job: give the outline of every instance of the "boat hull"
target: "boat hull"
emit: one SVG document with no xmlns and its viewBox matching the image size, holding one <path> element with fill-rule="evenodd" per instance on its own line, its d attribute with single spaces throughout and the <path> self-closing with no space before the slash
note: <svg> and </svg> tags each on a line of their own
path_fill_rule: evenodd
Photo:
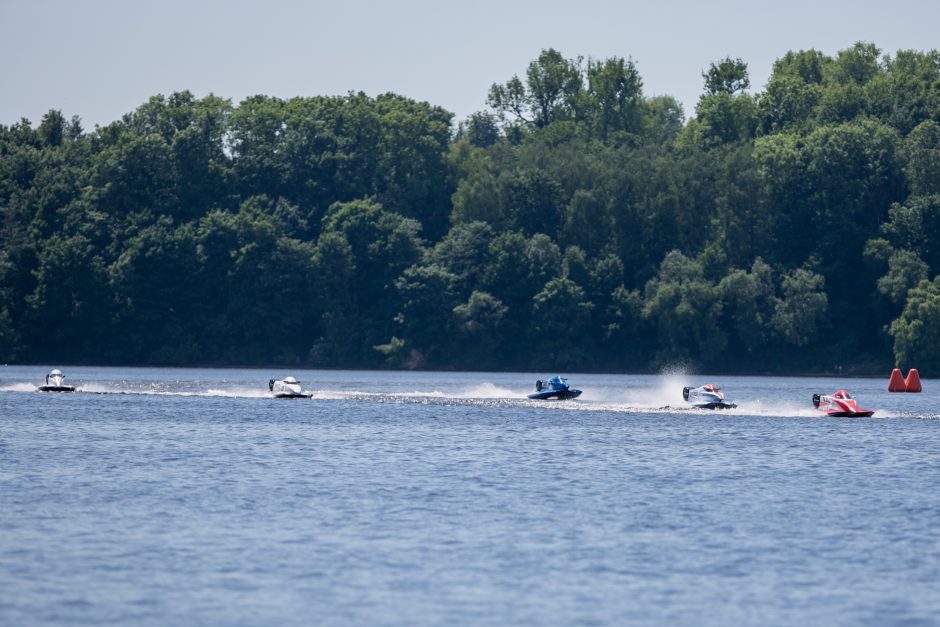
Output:
<svg viewBox="0 0 940 627">
<path fill-rule="evenodd" d="M 827 416 L 834 417 L 870 417 L 874 414 L 874 410 L 862 410 L 857 412 L 839 411 L 829 411 L 825 412 Z"/>
<path fill-rule="evenodd" d="M 722 401 L 718 401 L 714 402 L 700 403 L 692 405 L 696 408 L 703 409 L 733 409 L 738 406 L 734 403 L 729 403 Z"/>
<path fill-rule="evenodd" d="M 274 398 L 292 399 L 303 398 L 311 398 L 313 394 L 312 392 L 304 392 L 300 393 L 274 393 Z"/>
<path fill-rule="evenodd" d="M 73 392 L 77 389 L 73 386 L 63 386 L 47 385 L 39 386 L 38 390 L 44 392 Z"/>
<path fill-rule="evenodd" d="M 570 389 L 568 390 L 562 390 L 546 391 L 529 394 L 527 398 L 535 400 L 567 400 L 575 398 L 581 395 L 582 391 L 575 389 Z"/>
</svg>

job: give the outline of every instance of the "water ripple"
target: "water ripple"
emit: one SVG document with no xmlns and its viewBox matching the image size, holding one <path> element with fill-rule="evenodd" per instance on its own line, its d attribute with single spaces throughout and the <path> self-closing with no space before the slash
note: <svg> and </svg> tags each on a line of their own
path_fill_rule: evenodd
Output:
<svg viewBox="0 0 940 627">
<path fill-rule="evenodd" d="M 789 380 L 784 393 L 776 379 L 734 379 L 724 387 L 762 401 L 727 412 L 661 409 L 674 402 L 652 378 L 577 377 L 593 396 L 573 402 L 539 403 L 525 399 L 508 375 L 446 374 L 446 385 L 423 373 L 319 373 L 328 391 L 321 398 L 289 403 L 217 391 L 248 390 L 267 373 L 226 371 L 224 381 L 204 371 L 141 371 L 120 378 L 107 371 L 76 372 L 76 377 L 113 389 L 155 390 L 160 393 L 47 395 L 10 389 L 8 373 L 0 387 L 0 624 L 283 624 L 390 625 L 435 624 L 725 624 L 931 625 L 940 614 L 940 432 L 931 396 L 889 396 L 878 382 L 856 381 L 851 387 L 886 413 L 870 419 L 829 419 L 789 396 L 831 387 L 829 381 Z"/>
</svg>

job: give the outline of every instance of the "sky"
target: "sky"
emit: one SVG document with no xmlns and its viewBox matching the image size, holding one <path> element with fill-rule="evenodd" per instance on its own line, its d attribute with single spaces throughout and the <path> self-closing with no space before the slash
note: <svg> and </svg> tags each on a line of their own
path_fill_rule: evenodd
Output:
<svg viewBox="0 0 940 627">
<path fill-rule="evenodd" d="M 702 71 L 725 57 L 742 58 L 748 65 L 753 93 L 763 89 L 775 60 L 788 51 L 813 48 L 832 55 L 858 41 L 874 42 L 885 54 L 908 49 L 926 51 L 940 48 L 940 0 L 847 1 L 673 0 L 552 0 L 516 2 L 509 0 L 436 1 L 294 0 L 162 0 L 156 3 L 127 0 L 0 0 L 0 124 L 10 125 L 25 117 L 36 125 L 48 109 L 59 109 L 68 118 L 78 114 L 86 130 L 115 121 L 156 95 L 189 90 L 199 97 L 213 94 L 237 102 L 256 93 L 279 97 L 338 95 L 361 91 L 371 96 L 391 92 L 444 107 L 460 121 L 476 111 L 485 110 L 489 85 L 521 75 L 543 49 L 554 48 L 568 58 L 632 58 L 643 78 L 645 96 L 674 95 L 691 115 L 703 87 Z"/>
</svg>

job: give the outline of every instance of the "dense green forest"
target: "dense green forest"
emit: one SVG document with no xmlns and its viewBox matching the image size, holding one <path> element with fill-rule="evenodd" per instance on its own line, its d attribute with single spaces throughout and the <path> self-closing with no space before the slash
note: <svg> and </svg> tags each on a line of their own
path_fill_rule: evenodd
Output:
<svg viewBox="0 0 940 627">
<path fill-rule="evenodd" d="M 546 49 L 523 71 L 480 95 L 487 108 L 460 122 L 441 107 L 397 95 L 277 98 L 258 95 L 240 102 L 183 92 L 154 97 L 121 120 L 89 131 L 53 108 L 35 125 L 27 120 L 0 129 L 0 361 L 115 364 L 275 365 L 617 371 L 644 371 L 676 364 L 727 372 L 883 372 L 891 364 L 940 372 L 940 52 L 883 52 L 863 42 L 830 57 L 812 49 L 787 53 L 776 61 L 764 90 L 752 94 L 747 66 L 741 59 L 719 59 L 703 71 L 703 92 L 689 118 L 674 97 L 646 97 L 636 63 L 629 58 L 573 59 Z"/>
</svg>

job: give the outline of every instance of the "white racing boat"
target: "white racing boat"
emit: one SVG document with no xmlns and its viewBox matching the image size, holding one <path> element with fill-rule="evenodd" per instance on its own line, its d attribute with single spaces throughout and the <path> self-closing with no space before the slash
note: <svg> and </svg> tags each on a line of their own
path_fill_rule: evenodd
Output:
<svg viewBox="0 0 940 627">
<path fill-rule="evenodd" d="M 45 384 L 38 387 L 39 391 L 50 392 L 73 392 L 76 390 L 75 386 L 69 385 L 65 383 L 65 376 L 59 369 L 53 369 L 50 373 L 46 375 Z"/>
<path fill-rule="evenodd" d="M 697 408 L 706 409 L 730 409 L 738 407 L 735 403 L 725 400 L 724 395 L 719 386 L 709 383 L 697 388 L 687 387 L 683 388 L 683 398 L 693 406 Z"/>
<path fill-rule="evenodd" d="M 269 389 L 275 398 L 309 398 L 313 395 L 313 391 L 303 390 L 300 382 L 294 376 L 289 376 L 281 380 L 277 380 L 273 379 L 269 380 Z"/>
</svg>

